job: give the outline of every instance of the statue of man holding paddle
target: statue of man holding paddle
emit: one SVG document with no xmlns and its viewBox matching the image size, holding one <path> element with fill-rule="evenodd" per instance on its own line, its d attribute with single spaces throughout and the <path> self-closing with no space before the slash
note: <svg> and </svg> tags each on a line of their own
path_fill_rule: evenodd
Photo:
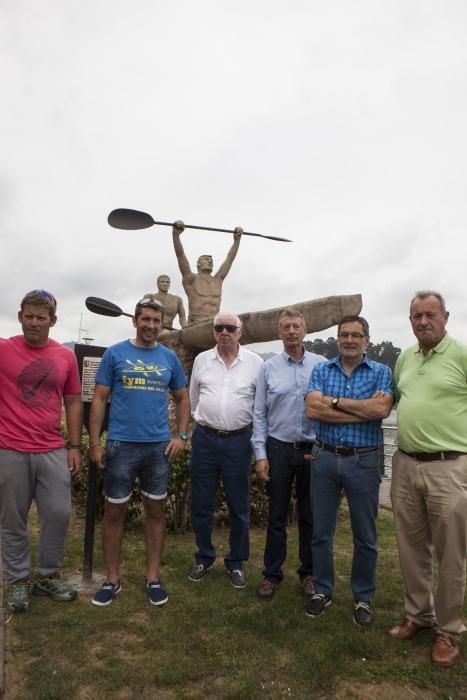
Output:
<svg viewBox="0 0 467 700">
<path fill-rule="evenodd" d="M 190 264 L 185 254 L 180 238 L 185 226 L 182 221 L 176 221 L 172 229 L 174 247 L 182 277 L 182 283 L 188 298 L 188 323 L 193 323 L 207 318 L 214 317 L 220 308 L 223 281 L 229 272 L 238 251 L 243 230 L 241 227 L 236 227 L 233 232 L 234 242 L 229 251 L 226 258 L 216 273 L 212 275 L 213 265 L 213 258 L 209 255 L 203 255 L 198 258 L 197 265 L 198 272 L 194 273 L 191 269 Z"/>
</svg>

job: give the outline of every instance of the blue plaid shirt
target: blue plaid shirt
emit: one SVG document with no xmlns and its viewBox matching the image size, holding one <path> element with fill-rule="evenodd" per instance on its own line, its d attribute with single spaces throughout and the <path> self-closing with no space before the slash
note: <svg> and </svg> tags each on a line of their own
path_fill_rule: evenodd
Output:
<svg viewBox="0 0 467 700">
<path fill-rule="evenodd" d="M 321 392 L 324 396 L 360 399 L 370 398 L 376 391 L 381 390 L 388 394 L 393 394 L 392 385 L 392 375 L 389 367 L 364 357 L 361 363 L 353 369 L 348 378 L 339 357 L 319 364 L 312 371 L 308 388 L 308 392 Z M 381 419 L 376 419 L 361 423 L 334 424 L 318 420 L 312 421 L 318 438 L 322 441 L 334 446 L 379 446 L 381 442 Z"/>
</svg>

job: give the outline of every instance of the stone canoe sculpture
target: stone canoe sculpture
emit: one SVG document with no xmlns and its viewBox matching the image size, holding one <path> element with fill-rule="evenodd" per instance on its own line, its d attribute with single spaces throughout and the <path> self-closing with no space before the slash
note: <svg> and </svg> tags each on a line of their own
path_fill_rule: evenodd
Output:
<svg viewBox="0 0 467 700">
<path fill-rule="evenodd" d="M 286 308 L 298 309 L 304 316 L 308 333 L 320 331 L 331 327 L 339 323 L 342 318 L 349 315 L 358 315 L 362 307 L 362 299 L 360 294 L 325 297 L 280 307 L 254 312 L 238 314 L 242 322 L 243 332 L 240 341 L 242 345 L 275 340 L 279 337 L 277 332 L 279 315 Z M 182 329 L 166 333 L 160 338 L 160 342 L 175 351 L 179 355 L 185 366 L 186 372 L 190 373 L 192 361 L 199 352 L 212 348 L 215 344 L 212 328 L 212 319 L 207 319 L 189 325 Z"/>
</svg>

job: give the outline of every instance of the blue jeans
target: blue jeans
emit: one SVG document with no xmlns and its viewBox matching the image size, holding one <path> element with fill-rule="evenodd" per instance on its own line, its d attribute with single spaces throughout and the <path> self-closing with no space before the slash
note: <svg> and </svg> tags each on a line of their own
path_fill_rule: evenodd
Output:
<svg viewBox="0 0 467 700">
<path fill-rule="evenodd" d="M 249 558 L 250 477 L 252 452 L 250 443 L 251 431 L 227 438 L 220 438 L 197 425 L 192 436 L 192 450 L 190 467 L 191 489 L 191 518 L 197 546 L 196 561 L 208 567 L 215 562 L 216 552 L 212 542 L 212 536 L 215 501 L 219 480 L 223 483 L 230 516 L 230 533 L 229 540 L 230 550 L 224 559 L 226 567 L 230 570 L 242 568 L 242 563 Z"/>
<path fill-rule="evenodd" d="M 165 451 L 169 442 L 131 442 L 108 439 L 106 445 L 106 460 L 104 473 L 105 491 L 108 502 L 123 503 L 130 500 L 133 484 L 138 475 L 142 495 L 149 499 L 162 500 L 167 497 L 167 486 L 170 470 L 170 466 Z"/>
<path fill-rule="evenodd" d="M 351 589 L 355 600 L 368 602 L 372 600 L 376 585 L 377 542 L 376 523 L 380 480 L 379 461 L 379 450 L 343 457 L 322 449 L 320 453 L 312 462 L 312 503 L 314 519 L 313 528 L 312 551 L 314 570 L 314 582 L 317 593 L 332 595 L 334 584 L 334 568 L 333 545 L 337 516 L 341 495 L 343 488 L 348 501 L 354 546 L 351 577 Z"/>
<path fill-rule="evenodd" d="M 264 577 L 273 582 L 278 583 L 283 579 L 282 565 L 286 557 L 287 529 L 287 521 L 294 477 L 296 489 L 298 516 L 299 546 L 299 556 L 301 564 L 297 571 L 301 580 L 313 573 L 311 542 L 313 529 L 313 520 L 310 495 L 310 462 L 304 460 L 306 450 L 296 449 L 289 445 L 268 436 L 266 444 L 267 454 L 270 468 L 269 475 L 270 479 L 267 483 L 267 490 L 269 497 L 269 513 L 263 572 Z"/>
</svg>

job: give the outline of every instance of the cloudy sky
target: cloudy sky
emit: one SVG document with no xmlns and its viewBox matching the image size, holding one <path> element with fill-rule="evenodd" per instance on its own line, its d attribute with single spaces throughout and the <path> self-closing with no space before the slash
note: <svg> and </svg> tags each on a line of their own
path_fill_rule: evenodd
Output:
<svg viewBox="0 0 467 700">
<path fill-rule="evenodd" d="M 234 266 L 224 285 L 223 307 L 238 312 L 258 310 L 324 296 L 361 292 L 375 343 L 388 338 L 402 348 L 413 341 L 406 314 L 413 290 L 429 287 L 444 292 L 451 312 L 450 332 L 467 343 L 466 267 L 467 194 L 467 5 L 464 0 L 280 0 L 164 0 L 46 0 L 3 0 L 0 6 L 0 76 L 4 100 L 0 116 L 0 215 L 2 274 L 1 336 L 16 334 L 18 301 L 26 291 L 39 287 L 52 291 L 59 299 L 59 321 L 53 336 L 60 341 L 77 339 L 80 323 L 102 346 L 129 336 L 129 318 L 106 319 L 85 311 L 84 300 L 89 294 L 110 299 L 130 311 L 138 298 L 154 288 L 154 278 L 162 272 L 172 276 L 172 293 L 184 294 L 168 228 L 159 227 L 137 232 L 116 231 L 107 225 L 107 214 L 117 206 L 148 210 L 156 219 L 244 229 L 292 238 L 289 244 L 244 237 Z M 194 269 L 197 256 L 208 251 L 219 265 L 232 242 L 229 234 L 186 231 L 181 239 Z"/>
</svg>

